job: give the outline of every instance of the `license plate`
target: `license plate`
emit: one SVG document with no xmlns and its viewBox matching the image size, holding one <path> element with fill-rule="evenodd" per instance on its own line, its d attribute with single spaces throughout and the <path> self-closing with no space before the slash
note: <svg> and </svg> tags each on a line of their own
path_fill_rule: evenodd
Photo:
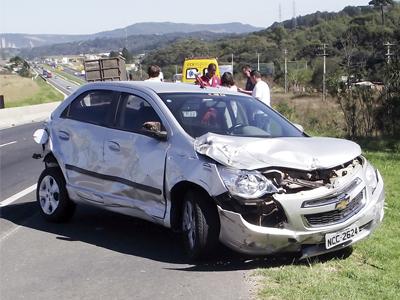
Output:
<svg viewBox="0 0 400 300">
<path fill-rule="evenodd" d="M 360 231 L 358 227 L 359 226 L 353 225 L 343 230 L 337 232 L 331 233 L 325 235 L 325 241 L 326 249 L 329 249 L 346 242 L 352 239 L 358 235 Z"/>
</svg>

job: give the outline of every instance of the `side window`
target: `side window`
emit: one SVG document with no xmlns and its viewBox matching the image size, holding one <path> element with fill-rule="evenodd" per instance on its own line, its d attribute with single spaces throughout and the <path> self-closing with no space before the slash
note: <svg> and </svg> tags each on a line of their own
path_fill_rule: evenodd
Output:
<svg viewBox="0 0 400 300">
<path fill-rule="evenodd" d="M 98 125 L 104 125 L 112 121 L 113 113 L 113 109 L 114 105 L 118 99 L 119 94 L 118 92 L 102 90 L 95 90 L 83 94 L 79 96 L 71 103 L 65 116 L 67 118 Z"/>
<path fill-rule="evenodd" d="M 129 94 L 123 94 L 122 100 L 120 105 L 119 112 L 117 118 L 117 128 L 128 131 L 132 131 L 137 132 L 142 130 L 147 126 L 152 126 L 156 123 L 160 124 L 162 129 L 161 121 L 155 110 L 153 108 L 147 101 L 142 98 L 135 95 Z"/>
<path fill-rule="evenodd" d="M 197 72 L 198 74 L 198 69 L 196 68 L 188 68 L 186 71 L 186 79 L 195 79 L 196 77 Z"/>
</svg>

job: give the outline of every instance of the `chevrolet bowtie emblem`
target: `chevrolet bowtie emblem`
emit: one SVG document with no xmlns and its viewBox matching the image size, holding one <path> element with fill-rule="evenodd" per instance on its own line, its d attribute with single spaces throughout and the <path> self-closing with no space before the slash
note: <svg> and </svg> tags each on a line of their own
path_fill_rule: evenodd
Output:
<svg viewBox="0 0 400 300">
<path fill-rule="evenodd" d="M 342 200 L 340 201 L 336 204 L 335 209 L 341 211 L 348 207 L 348 206 L 350 202 L 350 198 L 351 197 L 347 196 Z"/>
</svg>

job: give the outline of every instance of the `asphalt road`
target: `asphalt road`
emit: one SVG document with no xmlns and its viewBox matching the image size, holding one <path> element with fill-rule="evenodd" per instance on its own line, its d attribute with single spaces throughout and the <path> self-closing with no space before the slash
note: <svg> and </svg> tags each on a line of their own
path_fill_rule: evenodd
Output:
<svg viewBox="0 0 400 300">
<path fill-rule="evenodd" d="M 42 123 L 32 123 L 25 125 L 19 126 L 1 130 L 0 131 L 0 200 L 3 200 L 15 194 L 36 183 L 39 173 L 38 173 L 43 166 L 42 162 L 39 160 L 32 159 L 32 153 L 41 153 L 42 150 L 40 146 L 34 143 L 32 136 L 34 131 L 39 128 L 42 128 Z"/>
<path fill-rule="evenodd" d="M 52 78 L 47 78 L 46 80 L 55 86 L 59 89 L 64 93 L 68 95 L 72 93 L 80 87 L 81 86 L 77 85 L 76 84 L 62 78 L 60 76 L 56 75 L 54 75 L 54 73 Z"/>
<path fill-rule="evenodd" d="M 78 79 L 83 80 L 85 80 L 85 76 L 79 76 L 75 75 L 78 71 L 72 68 L 64 66 L 63 69 L 64 67 L 64 72 L 68 73 L 68 74 L 72 75 Z"/>
<path fill-rule="evenodd" d="M 0 155 L 1 168 L 0 227 L 0 299 L 189 299 L 250 299 L 252 286 L 250 270 L 266 265 L 262 259 L 254 259 L 236 254 L 221 246 L 214 259 L 196 264 L 189 263 L 184 257 L 179 236 L 167 229 L 148 222 L 86 206 L 78 206 L 75 215 L 68 224 L 49 224 L 39 215 L 34 190 L 21 197 L 15 197 L 16 193 L 34 185 L 43 167 L 42 162 L 31 158 L 32 153 L 40 151 L 40 147 L 31 140 L 32 131 L 41 125 L 37 123 L 1 130 Z M 11 197 L 15 202 L 3 205 Z"/>
<path fill-rule="evenodd" d="M 62 92 L 67 95 L 71 94 L 72 93 L 80 87 L 80 86 L 75 83 L 63 78 L 57 74 L 53 73 L 51 78 L 45 78 L 46 80 Z M 43 70 L 39 68 L 34 69 L 38 74 L 42 74 Z"/>
</svg>

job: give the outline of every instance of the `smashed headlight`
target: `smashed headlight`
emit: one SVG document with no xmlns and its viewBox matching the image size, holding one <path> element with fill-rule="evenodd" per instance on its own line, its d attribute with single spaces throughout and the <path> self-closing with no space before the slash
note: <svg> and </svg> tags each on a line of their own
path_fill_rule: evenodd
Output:
<svg viewBox="0 0 400 300">
<path fill-rule="evenodd" d="M 219 172 L 224 183 L 226 187 L 231 194 L 242 198 L 249 199 L 254 199 L 259 198 L 266 194 L 270 194 L 278 192 L 278 190 L 273 184 L 270 180 L 257 171 L 251 171 L 234 169 L 230 168 L 220 167 Z"/>
</svg>

